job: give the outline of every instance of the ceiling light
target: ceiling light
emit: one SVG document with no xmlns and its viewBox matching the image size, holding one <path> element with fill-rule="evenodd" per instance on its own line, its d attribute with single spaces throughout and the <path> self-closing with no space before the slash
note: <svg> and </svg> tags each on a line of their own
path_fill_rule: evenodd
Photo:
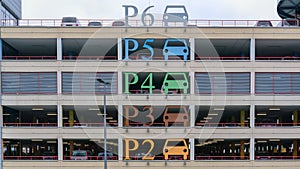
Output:
<svg viewBox="0 0 300 169">
<path fill-rule="evenodd" d="M 214 113 L 209 113 L 208 116 L 218 116 L 220 114 Z"/>
<path fill-rule="evenodd" d="M 219 111 L 224 111 L 224 108 L 215 108 L 212 110 Z"/>
<path fill-rule="evenodd" d="M 47 113 L 48 116 L 56 116 L 58 114 L 54 113 Z"/>
<path fill-rule="evenodd" d="M 11 115 L 12 114 L 5 113 L 2 115 L 7 116 Z"/>
<path fill-rule="evenodd" d="M 32 139 L 33 142 L 40 142 L 44 140 L 41 139 Z"/>
<path fill-rule="evenodd" d="M 214 118 L 210 117 L 205 117 L 202 119 L 208 120 L 212 120 Z"/>
<path fill-rule="evenodd" d="M 280 108 L 278 107 L 270 107 L 269 110 L 272 111 L 280 111 Z"/>
<path fill-rule="evenodd" d="M 89 111 L 99 111 L 101 109 L 97 108 L 88 108 Z"/>
<path fill-rule="evenodd" d="M 40 108 L 36 107 L 38 108 L 32 108 L 33 111 L 40 111 L 44 110 L 44 108 Z"/>
<path fill-rule="evenodd" d="M 269 139 L 269 141 L 274 142 L 279 142 L 281 140 L 279 139 Z"/>
<path fill-rule="evenodd" d="M 257 116 L 266 116 L 268 114 L 264 113 L 258 113 Z"/>
<path fill-rule="evenodd" d="M 65 120 L 70 118 L 66 117 L 63 117 L 64 118 L 61 118 Z"/>
<path fill-rule="evenodd" d="M 258 140 L 257 143 L 267 143 L 267 140 Z"/>
</svg>

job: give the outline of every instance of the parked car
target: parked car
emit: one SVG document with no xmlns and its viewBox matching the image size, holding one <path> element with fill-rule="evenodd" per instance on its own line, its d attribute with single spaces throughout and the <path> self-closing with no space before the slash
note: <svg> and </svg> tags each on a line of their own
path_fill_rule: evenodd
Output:
<svg viewBox="0 0 300 169">
<path fill-rule="evenodd" d="M 88 25 L 90 27 L 102 27 L 102 23 L 100 22 L 92 21 L 94 22 L 89 22 Z"/>
<path fill-rule="evenodd" d="M 272 22 L 268 20 L 260 20 L 259 22 L 258 20 L 255 26 L 258 27 L 273 27 Z"/>
<path fill-rule="evenodd" d="M 107 160 L 117 160 L 115 156 L 114 157 L 113 153 L 109 152 L 106 152 L 107 158 Z M 104 160 L 104 156 L 105 156 L 104 152 L 99 152 L 98 155 L 98 160 Z"/>
<path fill-rule="evenodd" d="M 181 5 L 170 5 L 166 6 L 163 16 L 163 20 L 164 26 L 168 26 L 168 23 L 171 22 L 182 22 L 184 26 L 186 26 L 188 21 L 188 14 L 186 9 L 185 6 Z"/>
<path fill-rule="evenodd" d="M 277 27 L 298 27 L 299 25 L 299 20 L 285 20 L 287 19 L 280 21 L 277 25 Z"/>
<path fill-rule="evenodd" d="M 88 158 L 88 152 L 85 150 L 73 150 L 71 157 L 71 160 L 87 160 Z"/>
<path fill-rule="evenodd" d="M 62 20 L 61 26 L 73 26 L 71 27 L 76 26 L 80 26 L 79 20 L 75 17 L 63 17 Z"/>
<path fill-rule="evenodd" d="M 123 21 L 114 21 L 112 24 L 112 26 L 125 26 L 125 22 Z"/>
</svg>

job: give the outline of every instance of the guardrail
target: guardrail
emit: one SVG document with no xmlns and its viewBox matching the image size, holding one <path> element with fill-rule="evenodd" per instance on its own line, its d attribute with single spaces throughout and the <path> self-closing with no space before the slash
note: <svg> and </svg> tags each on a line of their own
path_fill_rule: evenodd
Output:
<svg viewBox="0 0 300 169">
<path fill-rule="evenodd" d="M 187 25 L 184 25 L 183 22 L 172 22 L 168 23 L 168 27 L 299 27 L 299 20 L 287 20 L 289 21 L 283 20 L 209 20 L 193 19 L 188 21 Z M 2 26 L 10 26 L 8 27 L 15 26 L 27 26 L 60 27 L 62 23 L 62 19 L 23 19 L 18 21 L 16 20 L 9 20 L 5 19 L 7 20 L 2 20 Z M 113 22 L 118 20 L 114 19 L 100 19 L 94 18 L 96 19 L 79 19 L 79 27 L 83 27 L 88 26 L 88 22 L 101 22 L 102 27 L 111 27 Z M 140 20 L 128 20 L 128 26 L 133 27 L 145 27 Z M 164 23 L 163 20 L 155 20 L 152 26 L 145 26 L 148 27 L 164 27 Z M 261 22 L 266 22 L 270 24 L 258 24 Z M 146 20 L 145 23 L 150 23 L 150 21 Z M 126 22 L 122 18 L 121 21 Z"/>
<path fill-rule="evenodd" d="M 57 123 L 4 123 L 4 125 L 3 123 L 4 127 L 57 127 Z"/>
</svg>

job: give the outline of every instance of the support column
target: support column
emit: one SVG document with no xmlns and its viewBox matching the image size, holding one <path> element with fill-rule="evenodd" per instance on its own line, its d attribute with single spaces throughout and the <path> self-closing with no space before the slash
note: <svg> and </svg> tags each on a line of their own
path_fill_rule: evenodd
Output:
<svg viewBox="0 0 300 169">
<path fill-rule="evenodd" d="M 250 43 L 250 61 L 254 61 L 255 59 L 255 38 L 251 38 Z"/>
<path fill-rule="evenodd" d="M 62 116 L 63 118 L 62 106 L 63 105 L 59 104 L 57 106 L 57 120 L 58 128 L 64 127 L 63 126 L 63 121 Z"/>
<path fill-rule="evenodd" d="M 196 121 L 195 114 L 195 105 L 191 105 L 189 106 L 190 114 L 190 126 L 192 129 L 195 125 L 195 121 L 196 123 L 195 119 Z"/>
<path fill-rule="evenodd" d="M 62 60 L 62 54 L 63 56 L 62 52 L 63 54 L 62 50 L 63 52 L 62 47 L 62 39 L 61 38 L 57 38 L 57 60 L 61 60 L 60 61 Z"/>
<path fill-rule="evenodd" d="M 191 61 L 195 60 L 195 39 L 194 38 L 190 38 L 189 40 L 190 46 L 190 59 Z"/>
<path fill-rule="evenodd" d="M 250 153 L 249 151 L 250 155 L 250 159 L 252 162 L 255 158 L 255 140 L 252 136 L 252 138 L 250 138 Z"/>
<path fill-rule="evenodd" d="M 74 123 L 74 112 L 75 111 L 71 110 L 69 112 L 69 127 L 73 127 Z"/>
<path fill-rule="evenodd" d="M 295 138 L 295 140 L 293 140 L 293 159 L 297 159 L 298 153 L 298 142 Z"/>
<path fill-rule="evenodd" d="M 293 126 L 297 126 L 298 124 L 298 110 L 295 110 L 293 113 Z"/>
<path fill-rule="evenodd" d="M 118 90 L 118 94 L 121 95 L 122 95 L 122 89 L 123 91 L 122 85 L 123 85 L 122 81 L 123 77 L 122 76 L 122 72 L 120 71 L 119 70 L 118 75 L 117 79 L 118 77 L 117 83 L 118 81 L 118 87 L 117 85 Z"/>
<path fill-rule="evenodd" d="M 2 39 L 0 39 L 0 61 L 2 61 L 3 57 L 3 49 L 2 51 L 3 47 Z"/>
<path fill-rule="evenodd" d="M 59 69 L 57 72 L 57 91 L 58 95 L 61 95 L 62 93 L 62 73 Z"/>
<path fill-rule="evenodd" d="M 250 128 L 254 128 L 255 126 L 255 105 L 251 104 L 253 105 L 250 105 Z"/>
<path fill-rule="evenodd" d="M 118 42 L 117 40 L 118 46 L 117 44 L 118 48 L 118 54 L 117 52 L 118 56 L 118 60 L 123 60 L 122 57 L 122 49 L 123 51 L 122 42 L 122 38 L 118 38 Z"/>
<path fill-rule="evenodd" d="M 193 95 L 195 94 L 195 72 L 191 72 L 189 73 L 190 79 L 190 94 Z"/>
<path fill-rule="evenodd" d="M 122 138 L 118 138 L 118 160 L 121 161 L 123 160 L 123 142 Z"/>
<path fill-rule="evenodd" d="M 119 104 L 118 105 L 118 127 L 122 128 L 123 126 L 123 105 Z"/>
<path fill-rule="evenodd" d="M 194 160 L 195 158 L 195 139 L 194 138 L 190 138 L 189 141 L 190 145 L 189 143 L 190 149 L 190 160 Z"/>
<path fill-rule="evenodd" d="M 240 156 L 241 160 L 242 160 L 246 159 L 244 158 L 245 156 L 245 151 L 244 153 L 245 148 L 245 144 L 244 146 L 245 141 L 243 140 L 241 140 L 240 143 Z"/>
<path fill-rule="evenodd" d="M 255 94 L 255 72 L 251 72 L 250 75 L 250 92 L 251 96 L 254 96 Z"/>
<path fill-rule="evenodd" d="M 246 111 L 242 110 L 240 112 L 240 125 L 241 127 L 245 127 L 245 112 Z"/>
<path fill-rule="evenodd" d="M 63 140 L 61 136 L 59 136 L 58 139 L 58 159 L 59 161 L 63 160 Z"/>
</svg>

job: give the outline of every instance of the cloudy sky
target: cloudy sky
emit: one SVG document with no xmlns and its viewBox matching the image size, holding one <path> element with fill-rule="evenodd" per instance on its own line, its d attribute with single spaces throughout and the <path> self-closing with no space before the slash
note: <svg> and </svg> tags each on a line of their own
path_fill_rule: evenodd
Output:
<svg viewBox="0 0 300 169">
<path fill-rule="evenodd" d="M 277 0 L 22 0 L 23 12 L 23 19 L 30 19 L 32 18 L 39 19 L 47 18 L 56 19 L 62 18 L 64 16 L 75 16 L 81 19 L 99 18 L 100 19 L 119 19 L 124 17 L 124 9 L 121 5 L 133 5 L 138 7 L 140 15 L 148 5 L 152 5 L 156 6 L 149 11 L 152 13 L 162 14 L 166 5 L 185 5 L 188 11 L 190 19 L 251 19 L 255 20 L 260 19 L 279 19 L 276 8 L 277 4 Z"/>
</svg>

